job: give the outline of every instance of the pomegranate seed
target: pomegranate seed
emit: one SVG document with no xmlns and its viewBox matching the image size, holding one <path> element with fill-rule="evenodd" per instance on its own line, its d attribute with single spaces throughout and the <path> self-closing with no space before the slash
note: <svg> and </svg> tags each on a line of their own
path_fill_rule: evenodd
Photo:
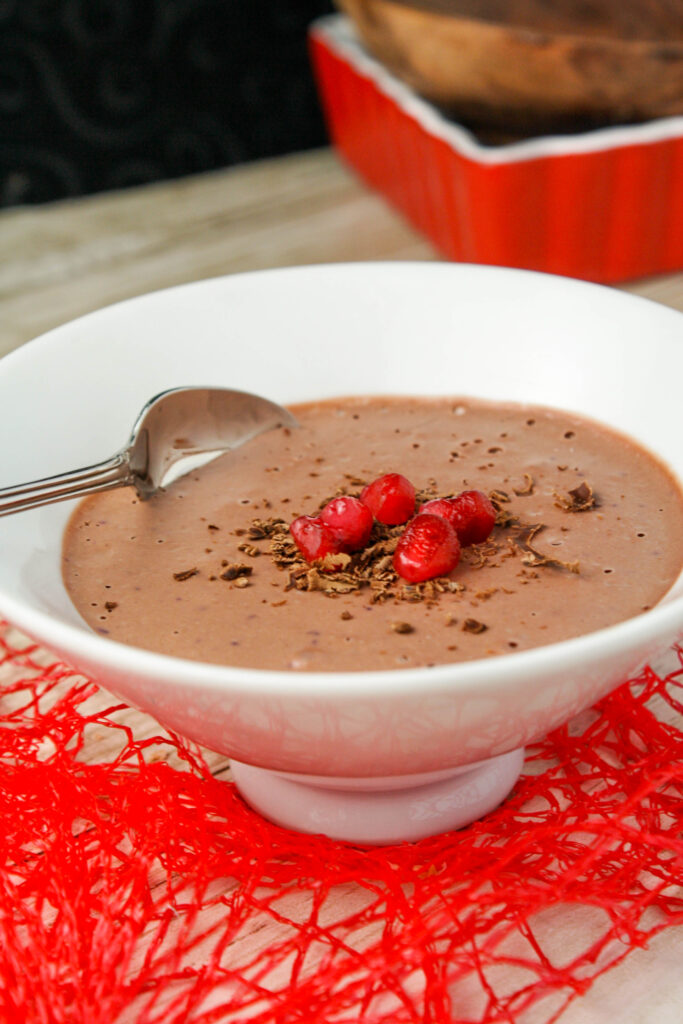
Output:
<svg viewBox="0 0 683 1024">
<path fill-rule="evenodd" d="M 331 529 L 317 517 L 303 515 L 294 520 L 290 525 L 290 532 L 300 552 L 309 563 L 341 552 L 341 544 Z"/>
<path fill-rule="evenodd" d="M 446 575 L 456 568 L 460 557 L 460 544 L 456 533 L 446 519 L 429 513 L 420 513 L 409 524 L 400 538 L 393 556 L 393 566 L 397 573 L 404 579 L 411 583 L 420 582 L 437 577 Z"/>
<path fill-rule="evenodd" d="M 421 506 L 420 513 L 427 513 L 440 516 L 447 520 L 456 532 L 462 546 L 481 543 L 489 537 L 495 523 L 496 512 L 488 497 L 481 491 L 471 490 L 463 492 L 454 498 L 436 499 L 427 502 Z"/>
<path fill-rule="evenodd" d="M 455 497 L 450 498 L 440 498 L 430 500 L 421 505 L 418 511 L 420 514 L 425 513 L 439 516 L 447 520 L 456 532 L 462 527 L 462 517 L 459 513 Z"/>
<path fill-rule="evenodd" d="M 325 525 L 332 531 L 344 550 L 353 551 L 361 549 L 368 543 L 373 525 L 373 515 L 369 508 L 357 498 L 348 496 L 341 496 L 331 500 L 321 511 L 320 518 Z"/>
<path fill-rule="evenodd" d="M 460 536 L 460 530 L 457 530 L 461 544 L 466 545 L 481 543 L 487 539 L 492 532 L 496 519 L 496 511 L 489 499 L 482 491 L 472 490 L 462 492 L 455 499 L 463 519 L 462 536 Z"/>
<path fill-rule="evenodd" d="M 387 525 L 399 525 L 407 522 L 415 512 L 415 490 L 412 484 L 402 474 L 392 473 L 383 476 L 377 479 L 363 489 L 360 496 L 360 501 L 368 507 L 378 522 Z"/>
</svg>

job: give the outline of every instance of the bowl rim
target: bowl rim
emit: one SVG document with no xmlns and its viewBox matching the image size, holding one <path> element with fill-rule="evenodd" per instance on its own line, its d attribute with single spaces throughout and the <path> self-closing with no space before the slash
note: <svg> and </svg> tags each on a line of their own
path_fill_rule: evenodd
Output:
<svg viewBox="0 0 683 1024">
<path fill-rule="evenodd" d="M 649 611 L 593 632 L 532 649 L 462 662 L 425 667 L 346 672 L 275 670 L 219 665 L 170 656 L 129 645 L 90 632 L 88 627 L 63 622 L 29 604 L 3 592 L 0 579 L 0 611 L 9 622 L 49 648 L 66 653 L 66 661 L 105 667 L 115 673 L 126 673 L 148 679 L 163 677 L 170 683 L 213 691 L 248 694 L 252 697 L 277 696 L 334 700 L 413 695 L 416 691 L 451 694 L 473 688 L 480 694 L 512 684 L 521 677 L 537 677 L 562 665 L 598 662 L 611 653 L 637 653 L 650 644 L 683 636 L 683 595 L 662 600 Z M 106 315 L 108 310 L 143 303 L 152 296 L 205 287 L 217 282 L 276 275 L 359 274 L 395 272 L 402 273 L 474 273 L 478 276 L 536 278 L 548 283 L 554 280 L 564 288 L 610 294 L 619 304 L 645 304 L 667 319 L 683 318 L 683 314 L 652 300 L 598 284 L 528 270 L 442 262 L 380 261 L 283 267 L 220 276 L 160 289 L 102 307 L 50 330 L 2 358 L 2 369 L 16 362 L 33 361 L 43 346 L 55 344 L 76 324 Z"/>
<path fill-rule="evenodd" d="M 349 18 L 341 14 L 325 15 L 314 22 L 309 29 L 310 37 L 320 41 L 351 66 L 359 74 L 370 81 L 428 134 L 445 142 L 457 153 L 480 164 L 496 165 L 620 149 L 628 146 L 653 144 L 683 137 L 683 115 L 660 118 L 633 125 L 612 125 L 573 134 L 546 134 L 514 142 L 490 146 L 482 144 L 470 130 L 441 113 L 438 108 L 422 98 L 364 49 Z"/>
<path fill-rule="evenodd" d="M 613 651 L 624 655 L 669 636 L 673 644 L 683 631 L 683 595 L 646 612 L 608 627 L 562 641 L 518 652 L 463 662 L 426 667 L 346 672 L 274 670 L 226 666 L 170 656 L 129 645 L 87 632 L 87 628 L 56 621 L 47 614 L 0 593 L 0 605 L 10 624 L 49 649 L 69 652 L 65 659 L 77 669 L 79 663 L 104 666 L 118 674 L 124 673 L 147 679 L 163 678 L 168 683 L 216 693 L 246 694 L 255 699 L 262 697 L 315 698 L 356 701 L 360 697 L 370 700 L 390 694 L 394 697 L 411 696 L 420 691 L 452 693 L 474 689 L 480 695 L 511 685 L 519 678 L 538 677 L 565 664 L 569 666 L 598 661 Z"/>
</svg>

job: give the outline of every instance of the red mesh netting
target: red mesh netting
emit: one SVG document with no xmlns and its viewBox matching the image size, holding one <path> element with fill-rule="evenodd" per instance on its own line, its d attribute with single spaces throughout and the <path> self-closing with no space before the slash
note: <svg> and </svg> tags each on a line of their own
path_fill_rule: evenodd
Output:
<svg viewBox="0 0 683 1024">
<path fill-rule="evenodd" d="M 665 928 L 682 921 L 683 734 L 671 722 L 681 711 L 683 651 L 676 671 L 662 679 L 649 670 L 528 752 L 526 773 L 505 805 L 471 828 L 409 845 L 364 851 L 322 838 L 304 837 L 266 823 L 244 805 L 231 784 L 214 777 L 227 770 L 225 760 L 201 751 L 110 698 L 10 630 L 0 631 L 2 856 L 0 883 L 0 1020 L 35 1022 L 268 1022 L 518 1022 L 533 1008 L 533 1022 L 552 1022 L 596 977 Z"/>
</svg>

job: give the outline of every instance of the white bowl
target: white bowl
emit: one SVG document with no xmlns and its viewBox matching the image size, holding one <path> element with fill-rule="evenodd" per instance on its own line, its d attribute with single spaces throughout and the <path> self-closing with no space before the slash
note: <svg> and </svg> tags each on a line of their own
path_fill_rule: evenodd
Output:
<svg viewBox="0 0 683 1024">
<path fill-rule="evenodd" d="M 282 403 L 352 393 L 461 394 L 550 405 L 589 415 L 628 433 L 655 452 L 682 479 L 680 382 L 683 378 L 683 317 L 670 309 L 599 286 L 522 271 L 457 265 L 401 263 L 294 268 L 234 276 L 175 288 L 113 306 L 58 328 L 0 361 L 0 435 L 4 440 L 0 487 L 99 461 L 124 444 L 137 413 L 149 396 L 171 386 L 217 384 L 260 393 Z M 502 800 L 519 773 L 522 747 L 598 699 L 683 634 L 683 576 L 659 605 L 646 614 L 579 638 L 512 655 L 426 669 L 339 673 L 246 670 L 177 659 L 120 644 L 92 633 L 70 604 L 60 573 L 61 540 L 71 501 L 4 518 L 0 532 L 0 610 L 8 619 L 116 694 L 182 734 L 233 757 L 235 779 L 249 801 L 283 824 L 366 843 L 411 839 L 472 820 Z"/>
</svg>

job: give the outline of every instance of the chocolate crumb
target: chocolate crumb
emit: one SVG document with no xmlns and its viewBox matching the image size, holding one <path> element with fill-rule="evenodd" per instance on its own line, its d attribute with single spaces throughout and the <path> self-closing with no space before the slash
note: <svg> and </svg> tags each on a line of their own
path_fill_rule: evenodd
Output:
<svg viewBox="0 0 683 1024">
<path fill-rule="evenodd" d="M 113 611 L 114 609 L 118 607 L 118 602 L 111 601 L 107 601 L 104 605 L 106 611 L 109 612 Z"/>
<path fill-rule="evenodd" d="M 478 634 L 482 633 L 488 629 L 487 625 L 473 618 L 467 618 L 464 622 L 462 628 L 463 631 L 474 634 Z"/>
<path fill-rule="evenodd" d="M 239 578 L 244 578 L 252 574 L 252 567 L 241 563 L 233 563 L 228 565 L 220 575 L 221 579 L 229 581 L 236 580 Z"/>
<path fill-rule="evenodd" d="M 570 498 L 568 499 L 556 493 L 555 496 L 556 500 L 554 505 L 568 512 L 582 512 L 597 507 L 597 502 L 591 486 L 585 481 L 575 488 L 568 491 Z"/>
<path fill-rule="evenodd" d="M 414 632 L 414 627 L 410 623 L 403 621 L 395 621 L 391 623 L 391 630 L 396 633 L 401 634 L 408 634 Z"/>
<path fill-rule="evenodd" d="M 220 527 L 214 524 L 208 524 L 207 528 L 212 531 L 217 531 L 221 528 Z"/>
<path fill-rule="evenodd" d="M 177 581 L 184 581 L 198 574 L 199 571 L 197 567 L 193 567 L 193 568 L 185 570 L 180 571 L 173 573 L 173 578 Z"/>
<path fill-rule="evenodd" d="M 340 618 L 343 620 L 349 620 L 353 618 L 352 614 L 347 610 L 346 610 L 341 613 Z"/>
</svg>

